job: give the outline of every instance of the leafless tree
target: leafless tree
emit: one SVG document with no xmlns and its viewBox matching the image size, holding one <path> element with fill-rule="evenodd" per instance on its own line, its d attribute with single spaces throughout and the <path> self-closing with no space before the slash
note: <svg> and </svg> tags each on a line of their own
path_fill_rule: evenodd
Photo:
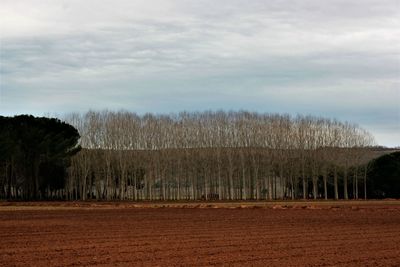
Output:
<svg viewBox="0 0 400 267">
<path fill-rule="evenodd" d="M 85 114 L 72 114 L 64 118 L 78 129 L 81 135 L 81 145 L 85 148 L 73 158 L 66 189 L 70 198 L 127 199 L 135 200 L 174 199 L 228 199 L 233 200 L 290 198 L 294 199 L 299 197 L 298 192 L 304 200 L 310 196 L 339 199 L 339 179 L 343 178 L 343 198 L 348 198 L 348 177 L 352 175 L 353 197 L 358 197 L 359 166 L 365 165 L 365 157 L 374 141 L 370 134 L 355 124 L 345 123 L 330 119 L 299 115 L 294 118 L 288 115 L 251 113 L 246 111 L 232 112 L 184 112 L 166 115 L 147 114 L 141 115 L 125 111 L 90 111 Z M 327 190 L 333 187 L 334 194 L 330 197 Z M 323 190 L 318 188 L 322 176 Z M 309 192 L 309 182 L 312 188 Z"/>
</svg>

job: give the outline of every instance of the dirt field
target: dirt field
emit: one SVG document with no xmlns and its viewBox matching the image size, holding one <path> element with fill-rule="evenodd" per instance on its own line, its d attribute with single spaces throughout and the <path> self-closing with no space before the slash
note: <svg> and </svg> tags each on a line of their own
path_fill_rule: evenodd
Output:
<svg viewBox="0 0 400 267">
<path fill-rule="evenodd" d="M 85 266 L 89 265 L 110 266 L 176 266 L 199 265 L 254 266 L 400 266 L 400 201 L 395 201 L 373 202 L 320 202 L 226 203 L 148 203 L 142 204 L 120 203 L 18 203 L 0 202 L 0 266 Z"/>
</svg>

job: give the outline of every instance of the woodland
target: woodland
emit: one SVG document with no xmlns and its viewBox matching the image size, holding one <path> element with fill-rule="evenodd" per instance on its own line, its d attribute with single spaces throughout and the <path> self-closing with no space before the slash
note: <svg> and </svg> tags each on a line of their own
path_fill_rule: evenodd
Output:
<svg viewBox="0 0 400 267">
<path fill-rule="evenodd" d="M 380 178 L 375 169 L 380 163 L 373 160 L 387 152 L 377 153 L 376 141 L 369 132 L 355 124 L 327 118 L 297 115 L 258 113 L 244 111 L 230 112 L 221 111 L 187 112 L 168 114 L 138 114 L 126 111 L 90 111 L 83 114 L 71 112 L 61 120 L 28 116 L 0 117 L 0 198 L 5 199 L 116 200 L 148 201 L 161 200 L 262 200 L 287 199 L 353 199 L 390 196 L 390 190 L 379 187 Z M 398 156 L 394 156 L 393 170 L 387 177 L 398 171 Z M 389 188 L 391 183 L 399 183 L 395 178 L 389 181 Z"/>
</svg>

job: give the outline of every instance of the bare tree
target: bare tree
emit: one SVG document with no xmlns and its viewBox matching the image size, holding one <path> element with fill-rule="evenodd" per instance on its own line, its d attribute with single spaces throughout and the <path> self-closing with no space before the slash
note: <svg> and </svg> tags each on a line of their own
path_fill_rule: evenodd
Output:
<svg viewBox="0 0 400 267">
<path fill-rule="evenodd" d="M 306 116 L 292 117 L 288 115 L 251 113 L 243 111 L 237 112 L 212 111 L 163 115 L 146 114 L 140 115 L 125 111 L 114 112 L 108 111 L 97 112 L 90 111 L 85 114 L 72 114 L 65 119 L 77 127 L 81 135 L 81 144 L 84 148 L 73 160 L 66 189 L 70 197 L 83 199 L 94 196 L 98 199 L 131 199 L 135 200 L 174 199 L 250 199 L 297 198 L 300 191 L 304 200 L 309 197 L 308 183 L 313 183 L 309 194 L 315 199 L 323 195 L 319 188 L 320 177 L 322 177 L 324 198 L 329 199 L 328 188 L 333 181 L 334 199 L 339 199 L 338 178 L 343 177 L 343 196 L 348 199 L 347 184 L 349 175 L 353 175 L 353 196 L 358 197 L 358 166 L 365 164 L 364 156 L 374 141 L 370 134 L 356 125 L 328 119 Z"/>
</svg>

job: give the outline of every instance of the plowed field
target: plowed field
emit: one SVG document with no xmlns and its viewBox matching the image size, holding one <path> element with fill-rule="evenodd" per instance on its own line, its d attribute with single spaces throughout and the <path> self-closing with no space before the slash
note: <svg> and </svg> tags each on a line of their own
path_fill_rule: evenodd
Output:
<svg viewBox="0 0 400 267">
<path fill-rule="evenodd" d="M 310 203 L 257 205 L 247 204 L 215 204 L 205 205 L 192 204 L 168 205 L 145 205 L 123 204 L 58 204 L 46 203 L 38 205 L 34 204 L 0 204 L 0 266 L 186 266 L 190 265 L 261 266 L 400 266 L 400 203 L 383 204 L 379 202 L 370 204 L 361 204 L 355 203 L 335 205 Z"/>
</svg>

